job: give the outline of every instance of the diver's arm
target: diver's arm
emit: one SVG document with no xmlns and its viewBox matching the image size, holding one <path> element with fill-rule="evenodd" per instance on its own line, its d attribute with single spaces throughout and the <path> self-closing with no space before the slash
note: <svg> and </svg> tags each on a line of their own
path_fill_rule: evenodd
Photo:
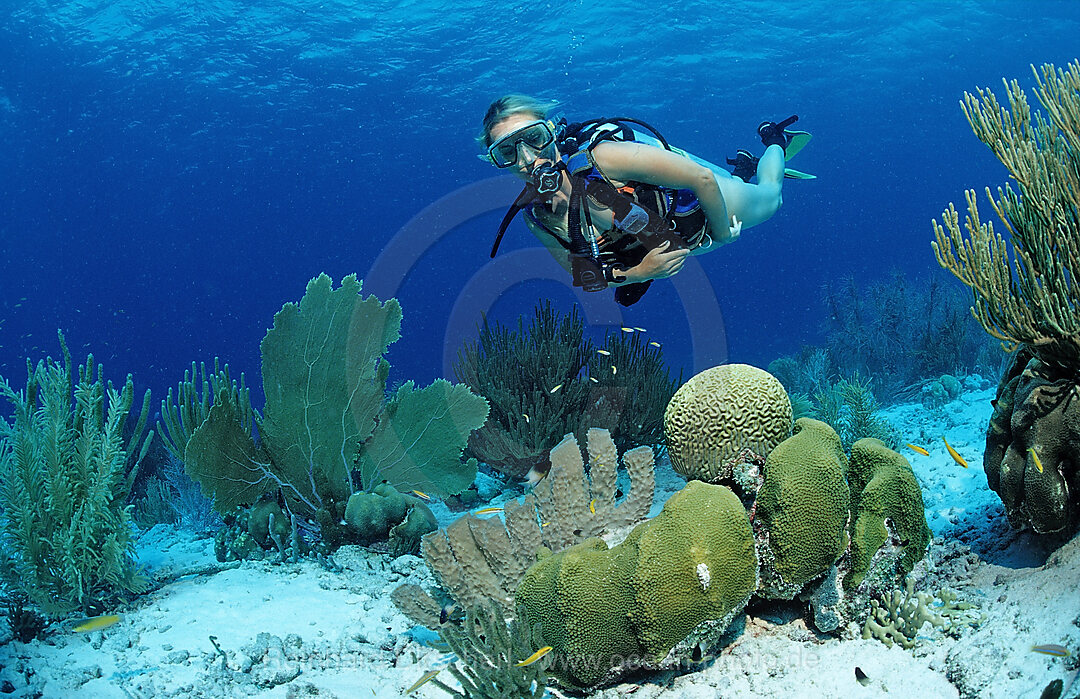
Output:
<svg viewBox="0 0 1080 699">
<path fill-rule="evenodd" d="M 688 189 L 694 192 L 707 218 L 715 243 L 722 244 L 733 241 L 739 233 L 733 230 L 725 201 L 712 171 L 684 156 L 657 147 L 631 142 L 602 142 L 593 149 L 594 160 L 605 176 L 612 180 L 623 182 L 636 181 L 676 189 Z"/>
</svg>

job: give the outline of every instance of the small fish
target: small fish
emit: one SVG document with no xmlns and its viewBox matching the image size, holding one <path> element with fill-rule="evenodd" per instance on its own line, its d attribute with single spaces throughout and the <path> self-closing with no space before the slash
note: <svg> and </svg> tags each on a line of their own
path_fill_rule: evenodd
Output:
<svg viewBox="0 0 1080 699">
<path fill-rule="evenodd" d="M 929 451 L 925 448 L 911 443 L 907 443 L 907 446 L 914 451 L 924 456 L 929 456 Z"/>
<path fill-rule="evenodd" d="M 623 326 L 625 327 L 621 327 L 621 330 L 626 333 L 633 333 L 635 329 L 628 327 Z"/>
<path fill-rule="evenodd" d="M 595 508 L 596 499 L 594 497 L 589 503 L 589 507 L 590 513 L 595 514 L 596 511 Z"/>
<path fill-rule="evenodd" d="M 504 511 L 502 507 L 487 507 L 475 511 L 473 514 L 476 515 L 483 515 L 496 513 Z"/>
<path fill-rule="evenodd" d="M 634 326 L 633 329 L 639 332 L 646 332 L 646 330 L 645 329 L 640 327 Z"/>
<path fill-rule="evenodd" d="M 422 500 L 426 502 L 430 502 L 432 498 L 425 493 L 421 491 L 415 489 L 410 491 L 412 493 L 416 496 Z"/>
<path fill-rule="evenodd" d="M 107 628 L 119 622 L 121 618 L 117 615 L 101 615 L 86 619 L 71 629 L 76 632 L 87 632 Z"/>
<path fill-rule="evenodd" d="M 531 422 L 530 416 L 526 413 L 522 413 L 522 414 L 528 424 L 529 423 Z"/>
<path fill-rule="evenodd" d="M 560 390 L 563 386 L 561 383 L 550 389 L 549 393 L 555 393 Z"/>
<path fill-rule="evenodd" d="M 448 604 L 443 606 L 440 610 L 440 624 L 445 624 L 449 620 L 450 616 L 455 610 L 456 606 L 453 604 Z"/>
<path fill-rule="evenodd" d="M 552 523 L 550 522 L 545 522 L 541 523 L 541 528 L 549 526 Z"/>
<path fill-rule="evenodd" d="M 530 487 L 536 485 L 547 476 L 548 472 L 550 469 L 550 462 L 541 467 L 532 467 L 528 473 L 525 480 Z"/>
<path fill-rule="evenodd" d="M 655 341 L 651 341 L 650 340 L 649 345 L 653 347 L 660 348 L 661 346 L 660 342 Z"/>
<path fill-rule="evenodd" d="M 590 376 L 589 379 L 591 381 L 595 383 L 599 383 L 598 379 L 595 378 Z"/>
<path fill-rule="evenodd" d="M 1040 460 L 1033 447 L 1028 450 L 1039 473 L 1043 473 L 1044 469 Z"/>
<path fill-rule="evenodd" d="M 1070 651 L 1062 645 L 1056 644 L 1044 644 L 1031 647 L 1031 651 L 1055 657 L 1067 657 L 1070 655 Z"/>
<path fill-rule="evenodd" d="M 527 658 L 516 663 L 514 667 L 526 667 L 540 660 L 554 649 L 550 646 L 544 646 L 535 652 Z"/>
<path fill-rule="evenodd" d="M 942 437 L 942 439 L 951 457 L 960 465 L 965 468 L 968 468 L 968 464 L 958 452 Z"/>
<path fill-rule="evenodd" d="M 615 365 L 611 365 L 611 367 L 613 375 L 617 374 L 617 368 Z"/>
<path fill-rule="evenodd" d="M 435 677 L 442 669 L 437 670 L 431 670 L 427 672 L 415 683 L 403 693 L 408 695 Z"/>
<path fill-rule="evenodd" d="M 870 679 L 866 674 L 860 667 L 856 666 L 855 669 L 855 677 L 857 681 L 860 685 L 866 686 L 870 683 Z"/>
<path fill-rule="evenodd" d="M 596 353 L 605 356 L 610 356 L 611 352 L 607 350 L 602 349 L 598 349 Z"/>
</svg>

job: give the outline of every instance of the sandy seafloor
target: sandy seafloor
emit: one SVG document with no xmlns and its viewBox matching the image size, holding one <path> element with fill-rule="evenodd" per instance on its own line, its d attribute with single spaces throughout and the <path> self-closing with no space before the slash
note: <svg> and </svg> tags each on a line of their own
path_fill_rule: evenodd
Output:
<svg viewBox="0 0 1080 699">
<path fill-rule="evenodd" d="M 904 440 L 929 447 L 929 458 L 904 450 L 920 481 L 934 541 L 920 574 L 930 588 L 952 587 L 966 600 L 977 603 L 987 618 L 980 627 L 962 630 L 956 638 L 924 627 L 919 645 L 911 651 L 863 638 L 851 627 L 840 638 L 817 634 L 783 607 L 753 611 L 742 634 L 713 661 L 697 671 L 642 674 L 592 695 L 600 697 L 879 697 L 1039 697 L 1049 682 L 1060 677 L 1068 687 L 1080 668 L 1080 538 L 1042 537 L 1009 529 L 998 497 L 988 489 L 980 461 L 994 387 L 972 376 L 962 396 L 938 410 L 916 404 L 894 407 L 885 414 L 902 432 Z M 248 561 L 236 568 L 184 577 L 138 599 L 130 608 L 118 610 L 122 622 L 99 632 L 75 633 L 56 628 L 42 641 L 22 645 L 0 629 L 0 686 L 12 696 L 75 697 L 396 697 L 430 669 L 445 666 L 445 656 L 418 641 L 409 621 L 390 602 L 390 590 L 405 582 L 427 585 L 433 581 L 421 559 L 407 555 L 397 559 L 349 546 L 335 555 L 344 572 L 329 572 L 312 560 L 288 565 Z M 159 525 L 139 537 L 139 560 L 158 580 L 214 563 L 212 540 Z M 664 462 L 658 467 L 655 511 L 682 482 Z M 1060 643 L 1073 652 L 1061 659 L 1031 652 L 1033 644 Z M 971 466 L 963 470 L 945 452 L 943 434 Z M 412 696 L 445 697 L 445 693 L 428 683 Z M 456 515 L 442 507 L 435 508 L 444 526 Z M 870 678 L 865 685 L 855 682 L 856 665 Z M 1080 681 L 1065 696 L 1080 695 Z M 455 680 L 444 671 L 439 678 L 453 685 Z M 226 658 L 211 644 L 214 635 Z"/>
</svg>

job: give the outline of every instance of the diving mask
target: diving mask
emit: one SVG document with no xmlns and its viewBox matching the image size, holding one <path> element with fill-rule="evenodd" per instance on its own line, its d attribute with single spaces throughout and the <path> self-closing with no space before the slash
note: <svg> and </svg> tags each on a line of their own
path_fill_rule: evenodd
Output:
<svg viewBox="0 0 1080 699">
<path fill-rule="evenodd" d="M 534 152 L 539 154 L 553 144 L 555 137 L 554 130 L 550 122 L 543 120 L 538 120 L 527 124 L 504 136 L 492 144 L 488 149 L 488 158 L 497 168 L 507 168 L 515 165 L 518 161 L 520 146 L 524 145 Z"/>
</svg>

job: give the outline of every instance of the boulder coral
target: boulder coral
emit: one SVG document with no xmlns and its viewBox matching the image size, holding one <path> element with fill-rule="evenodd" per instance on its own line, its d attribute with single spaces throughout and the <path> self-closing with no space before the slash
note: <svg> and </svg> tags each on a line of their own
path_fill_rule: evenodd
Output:
<svg viewBox="0 0 1080 699">
<path fill-rule="evenodd" d="M 1022 350 L 1000 383 L 987 435 L 984 466 L 989 486 L 1001 499 L 1010 523 L 1017 527 L 1029 526 L 1037 533 L 1059 532 L 1077 521 L 1080 503 L 1075 493 L 1080 493 L 1080 471 L 1076 456 L 1080 451 L 1080 406 L 1077 401 L 1078 385 L 1029 353 Z"/>
<path fill-rule="evenodd" d="M 685 478 L 718 483 L 730 478 L 735 458 L 746 448 L 762 456 L 791 434 L 793 407 L 781 382 L 764 370 L 746 364 L 731 364 L 711 368 L 697 374 L 680 387 L 668 404 L 664 418 L 664 427 L 672 467 Z"/>
<path fill-rule="evenodd" d="M 623 542 L 609 549 L 602 539 L 594 538 L 542 558 L 527 571 L 516 592 L 518 615 L 537 628 L 544 643 L 553 647 L 557 658 L 551 670 L 562 683 L 578 687 L 591 687 L 634 665 L 657 664 L 698 626 L 710 621 L 719 628 L 726 627 L 744 607 L 757 584 L 757 562 L 749 519 L 740 501 L 729 488 L 694 481 L 670 498 L 658 516 L 635 527 Z"/>
<path fill-rule="evenodd" d="M 851 491 L 852 512 L 850 569 L 844 581 L 845 588 L 852 589 L 861 583 L 875 564 L 880 565 L 890 582 L 904 578 L 925 554 L 931 538 L 927 524 L 921 490 L 909 463 L 902 455 L 890 449 L 877 439 L 865 438 L 853 444 L 849 466 L 849 483 Z"/>
<path fill-rule="evenodd" d="M 795 424 L 795 433 L 770 452 L 764 466 L 764 480 L 757 496 L 754 522 L 762 553 L 762 586 L 758 593 L 764 596 L 791 599 L 808 582 L 829 569 L 847 548 L 850 499 L 847 479 L 848 463 L 838 435 L 827 423 L 801 417 Z"/>
</svg>

